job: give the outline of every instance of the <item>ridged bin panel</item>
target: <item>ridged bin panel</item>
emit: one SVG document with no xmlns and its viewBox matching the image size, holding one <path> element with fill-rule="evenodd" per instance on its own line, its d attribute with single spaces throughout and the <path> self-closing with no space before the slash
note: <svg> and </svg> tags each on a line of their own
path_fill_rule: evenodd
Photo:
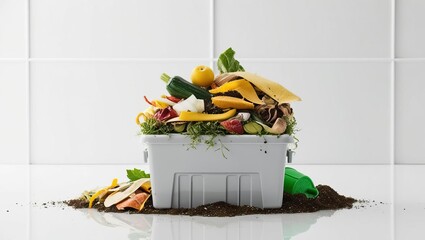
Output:
<svg viewBox="0 0 425 240">
<path fill-rule="evenodd" d="M 142 142 L 147 153 L 147 160 L 150 166 L 153 200 L 154 208 L 192 208 L 201 205 L 221 201 L 236 205 L 248 205 L 263 208 L 278 208 L 282 205 L 283 185 L 283 180 L 287 149 L 287 145 L 293 142 L 292 138 L 286 135 L 278 136 L 255 136 L 251 135 L 233 136 L 221 136 L 216 138 L 216 144 L 212 148 L 206 144 L 198 144 L 195 149 L 190 147 L 190 139 L 183 135 L 156 135 L 142 136 Z"/>
<path fill-rule="evenodd" d="M 239 175 L 241 174 L 211 174 L 205 173 L 201 175 L 197 173 L 175 173 L 174 180 L 173 197 L 172 201 L 175 208 L 194 208 L 201 205 L 222 201 L 234 205 L 262 205 L 261 186 L 259 175 L 258 173 Z M 253 185 L 257 186 L 256 191 L 253 191 Z"/>
</svg>

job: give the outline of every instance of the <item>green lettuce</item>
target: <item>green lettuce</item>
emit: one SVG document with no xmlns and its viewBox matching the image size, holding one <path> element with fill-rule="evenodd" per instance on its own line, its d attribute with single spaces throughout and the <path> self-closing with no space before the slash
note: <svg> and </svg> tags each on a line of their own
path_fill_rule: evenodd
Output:
<svg viewBox="0 0 425 240">
<path fill-rule="evenodd" d="M 218 69 L 222 75 L 222 73 L 225 73 L 230 72 L 245 71 L 245 69 L 240 65 L 239 61 L 238 61 L 234 58 L 235 52 L 232 48 L 228 48 L 227 50 L 222 53 L 219 57 L 217 64 L 218 65 Z"/>
<path fill-rule="evenodd" d="M 127 171 L 127 176 L 130 181 L 134 181 L 138 180 L 142 178 L 150 178 L 150 174 L 148 174 L 143 171 L 139 169 L 134 168 L 133 170 L 129 169 L 125 170 Z"/>
</svg>

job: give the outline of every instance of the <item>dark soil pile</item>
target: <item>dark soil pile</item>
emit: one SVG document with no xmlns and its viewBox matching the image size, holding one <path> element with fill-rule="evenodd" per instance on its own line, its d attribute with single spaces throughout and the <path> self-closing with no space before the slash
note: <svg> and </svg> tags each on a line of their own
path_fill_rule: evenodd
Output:
<svg viewBox="0 0 425 240">
<path fill-rule="evenodd" d="M 236 206 L 228 204 L 224 202 L 218 202 L 200 206 L 196 208 L 188 209 L 154 209 L 151 198 L 146 202 L 145 207 L 141 212 L 130 210 L 127 211 L 131 213 L 150 214 L 159 214 L 180 215 L 199 216 L 222 217 L 257 214 L 268 214 L 291 213 L 301 213 L 314 212 L 322 210 L 335 210 L 347 208 L 352 208 L 354 203 L 358 201 L 350 197 L 346 197 L 338 194 L 335 190 L 328 186 L 324 185 L 318 185 L 317 188 L 321 194 L 315 199 L 307 199 L 303 194 L 292 195 L 284 193 L 283 198 L 283 203 L 281 207 L 276 209 L 264 209 L 247 206 Z M 65 201 L 65 204 L 75 208 L 87 208 L 88 204 L 86 201 L 75 199 L 73 200 Z M 107 208 L 102 204 L 95 204 L 94 207 L 100 211 L 105 212 L 124 212 L 117 210 L 115 206 Z"/>
</svg>

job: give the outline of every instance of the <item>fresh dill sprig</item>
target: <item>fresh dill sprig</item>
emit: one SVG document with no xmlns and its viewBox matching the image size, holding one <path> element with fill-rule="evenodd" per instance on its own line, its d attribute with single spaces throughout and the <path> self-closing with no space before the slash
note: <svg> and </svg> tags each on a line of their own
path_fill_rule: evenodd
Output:
<svg viewBox="0 0 425 240">
<path fill-rule="evenodd" d="M 160 135 L 169 134 L 173 132 L 174 130 L 172 125 L 161 122 L 153 118 L 148 118 L 148 119 L 140 124 L 141 130 L 141 134 L 150 135 Z"/>
<path fill-rule="evenodd" d="M 295 136 L 297 132 L 301 131 L 299 130 L 301 129 L 297 128 L 297 122 L 295 118 L 296 117 L 290 117 L 292 118 L 286 117 L 285 118 L 285 119 L 287 123 L 287 127 L 285 131 L 285 134 L 287 134 L 293 137 L 295 141 L 295 144 L 294 142 L 295 148 L 294 148 L 295 150 L 298 146 L 299 139 Z"/>
<path fill-rule="evenodd" d="M 214 146 L 215 146 L 215 139 L 217 136 L 221 136 L 226 135 L 227 131 L 226 130 L 218 121 L 210 122 L 205 122 L 201 121 L 199 122 L 193 122 L 189 123 L 186 130 L 186 134 L 190 137 L 191 141 L 190 147 L 192 148 L 196 148 L 196 144 L 197 145 L 202 142 L 201 136 L 203 135 L 207 135 L 209 136 L 205 141 L 204 139 L 204 143 L 208 145 L 208 149 Z"/>
</svg>

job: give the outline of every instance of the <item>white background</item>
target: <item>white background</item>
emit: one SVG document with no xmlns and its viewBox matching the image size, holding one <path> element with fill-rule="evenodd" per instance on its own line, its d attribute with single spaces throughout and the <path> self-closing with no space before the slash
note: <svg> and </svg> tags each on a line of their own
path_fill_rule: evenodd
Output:
<svg viewBox="0 0 425 240">
<path fill-rule="evenodd" d="M 136 115 L 147 107 L 143 100 L 143 94 L 153 99 L 166 92 L 158 76 L 163 72 L 188 78 L 192 68 L 199 64 L 215 65 L 218 54 L 229 47 L 234 48 L 241 63 L 246 69 L 279 82 L 303 98 L 302 102 L 292 104 L 301 129 L 299 134 L 300 142 L 295 161 L 300 164 L 425 164 L 425 111 L 423 107 L 425 100 L 425 1 L 417 0 L 202 0 L 159 1 L 133 0 L 0 0 L 0 163 L 25 164 L 132 164 L 141 162 L 142 156 L 137 134 L 138 128 L 134 121 Z"/>
</svg>

